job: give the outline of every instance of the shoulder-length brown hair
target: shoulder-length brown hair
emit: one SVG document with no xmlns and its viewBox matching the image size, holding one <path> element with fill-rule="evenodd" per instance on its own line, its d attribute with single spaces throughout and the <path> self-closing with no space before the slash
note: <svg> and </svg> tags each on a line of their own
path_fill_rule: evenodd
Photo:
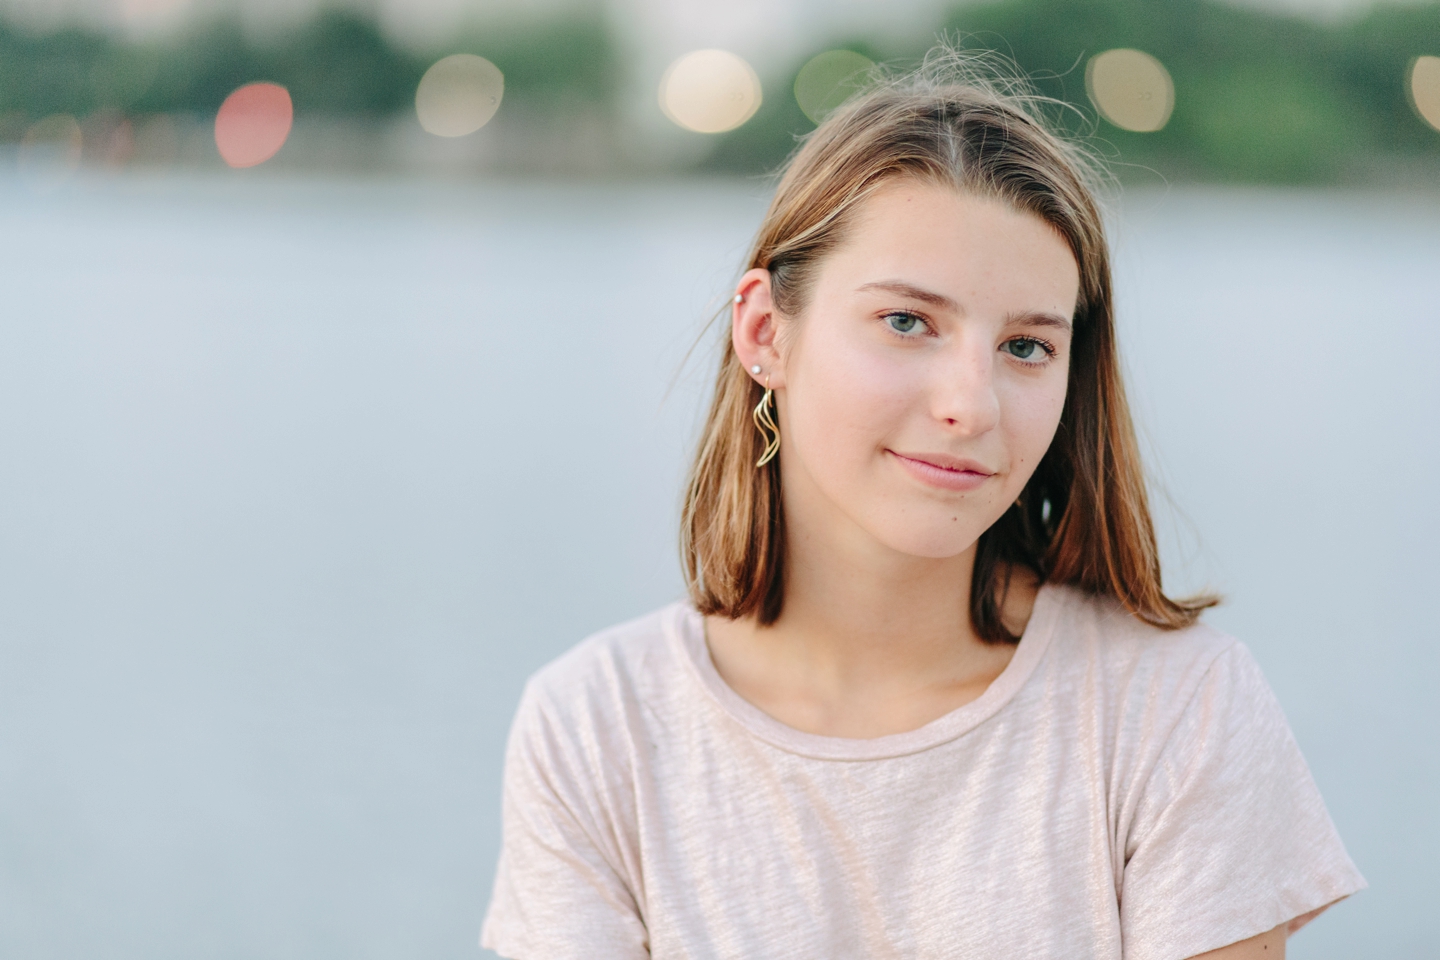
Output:
<svg viewBox="0 0 1440 960">
<path fill-rule="evenodd" d="M 1080 281 L 1066 399 L 1056 436 L 1018 501 L 980 537 L 971 585 L 971 622 L 980 637 L 994 642 L 1017 639 L 1001 622 L 1000 605 L 1012 571 L 1026 567 L 1045 582 L 1068 584 L 1115 599 L 1140 620 L 1168 630 L 1190 625 L 1213 599 L 1174 600 L 1165 595 L 1138 447 L 1124 393 L 1115 345 L 1109 252 L 1092 186 L 1095 167 L 1081 148 L 1046 129 L 1037 100 L 1015 81 L 994 80 L 993 61 L 950 53 L 903 80 L 884 82 L 848 103 L 820 125 L 788 162 L 749 256 L 748 267 L 769 271 L 774 305 L 783 317 L 799 316 L 820 263 L 843 238 L 859 205 L 889 179 L 911 177 L 1000 201 L 1043 219 L 1067 241 L 1079 267 Z M 682 520 L 682 553 L 690 596 L 699 612 L 772 624 L 780 616 L 785 592 L 786 528 L 781 495 L 782 459 L 755 468 L 765 442 L 750 421 L 762 389 L 742 368 L 727 337 L 714 396 L 689 479 Z"/>
</svg>

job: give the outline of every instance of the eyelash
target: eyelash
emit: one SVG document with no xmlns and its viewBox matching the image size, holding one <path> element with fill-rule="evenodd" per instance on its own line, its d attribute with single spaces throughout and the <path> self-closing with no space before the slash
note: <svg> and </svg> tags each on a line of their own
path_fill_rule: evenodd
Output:
<svg viewBox="0 0 1440 960">
<path fill-rule="evenodd" d="M 929 331 L 933 333 L 935 329 L 928 319 L 917 313 L 907 310 L 891 310 L 880 316 L 880 322 L 884 323 L 886 331 L 892 336 L 900 340 L 911 340 L 916 339 L 915 334 L 903 334 L 893 329 L 886 321 L 893 317 L 900 317 L 913 318 L 925 327 Z"/>
<path fill-rule="evenodd" d="M 1040 337 L 1027 335 L 1009 338 L 1006 343 L 1018 341 L 1033 343 L 1045 352 L 1044 360 L 1037 361 L 1030 361 L 1011 355 L 1014 360 L 1024 365 L 1037 366 L 1043 366 L 1056 356 L 1057 348 L 1051 343 Z"/>
<path fill-rule="evenodd" d="M 1029 361 L 1010 355 L 1017 363 L 1034 367 L 1043 366 L 1056 356 L 1057 348 L 1051 342 L 1037 336 L 1026 335 L 1009 338 L 1006 343 L 1017 341 L 1034 343 L 1044 351 L 1046 357 L 1040 361 Z M 933 326 L 923 315 L 907 310 L 893 310 L 885 313 L 880 318 L 882 322 L 897 316 L 913 318 L 933 333 Z M 912 340 L 917 338 L 913 335 L 900 334 L 886 323 L 885 328 L 892 337 L 899 340 Z"/>
</svg>

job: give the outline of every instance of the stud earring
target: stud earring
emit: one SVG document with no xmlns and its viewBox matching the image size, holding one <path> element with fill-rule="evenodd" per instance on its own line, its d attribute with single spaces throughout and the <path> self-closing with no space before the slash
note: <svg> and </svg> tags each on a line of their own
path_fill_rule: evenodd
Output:
<svg viewBox="0 0 1440 960">
<path fill-rule="evenodd" d="M 760 374 L 762 370 L 761 366 L 757 364 L 758 365 L 753 365 L 750 369 L 751 373 L 756 375 Z"/>
<path fill-rule="evenodd" d="M 737 293 L 733 299 L 733 303 L 738 304 L 736 305 L 743 303 L 744 299 L 742 294 Z"/>
</svg>

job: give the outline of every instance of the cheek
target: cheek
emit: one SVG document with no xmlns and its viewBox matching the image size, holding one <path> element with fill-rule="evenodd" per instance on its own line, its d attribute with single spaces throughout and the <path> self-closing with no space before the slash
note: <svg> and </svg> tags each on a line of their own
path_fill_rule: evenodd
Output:
<svg viewBox="0 0 1440 960">
<path fill-rule="evenodd" d="M 1017 383 L 1002 399 L 1002 423 L 1012 460 L 1012 473 L 1017 474 L 1017 485 L 1028 479 L 1051 444 L 1062 414 L 1066 395 L 1067 375 L 1063 368 L 1041 382 Z"/>
<path fill-rule="evenodd" d="M 875 452 L 880 441 L 904 415 L 916 379 L 898 364 L 887 363 L 872 351 L 838 337 L 819 338 L 796 356 L 794 366 L 787 362 L 787 410 L 794 450 L 805 460 L 818 463 L 812 456 L 823 454 L 829 463 L 865 461 Z"/>
</svg>

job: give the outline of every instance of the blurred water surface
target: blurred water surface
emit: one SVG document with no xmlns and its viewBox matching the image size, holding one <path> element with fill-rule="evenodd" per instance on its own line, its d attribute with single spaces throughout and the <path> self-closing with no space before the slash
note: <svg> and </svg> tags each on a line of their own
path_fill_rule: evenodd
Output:
<svg viewBox="0 0 1440 960">
<path fill-rule="evenodd" d="M 621 187 L 317 181 L 254 177 L 84 180 L 46 195 L 0 181 L 0 956 L 18 958 L 372 958 L 472 956 L 498 844 L 499 771 L 506 726 L 525 676 L 591 631 L 665 603 L 680 592 L 674 544 L 680 478 L 713 361 L 710 336 L 681 371 L 706 315 L 721 303 L 764 206 L 764 184 L 678 183 Z M 1432 956 L 1439 952 L 1440 750 L 1440 632 L 1427 602 L 1439 574 L 1440 196 L 1192 191 L 1131 194 L 1114 214 L 1122 340 L 1137 408 L 1160 484 L 1179 510 L 1161 509 L 1174 582 L 1221 587 L 1230 599 L 1211 619 L 1246 640 L 1268 672 L 1369 889 L 1292 940 L 1292 957 Z"/>
</svg>

